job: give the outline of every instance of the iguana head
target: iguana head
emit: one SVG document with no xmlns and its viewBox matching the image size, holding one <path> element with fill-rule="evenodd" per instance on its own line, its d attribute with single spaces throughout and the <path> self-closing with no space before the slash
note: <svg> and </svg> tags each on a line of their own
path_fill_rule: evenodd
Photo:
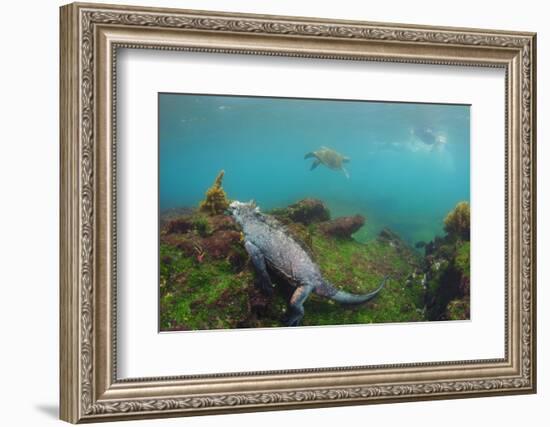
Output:
<svg viewBox="0 0 550 427">
<path fill-rule="evenodd" d="M 228 211 L 238 223 L 242 225 L 247 219 L 259 213 L 260 211 L 259 207 L 257 207 L 255 202 L 252 200 L 249 202 L 245 202 L 235 201 L 231 202 L 229 206 Z"/>
</svg>

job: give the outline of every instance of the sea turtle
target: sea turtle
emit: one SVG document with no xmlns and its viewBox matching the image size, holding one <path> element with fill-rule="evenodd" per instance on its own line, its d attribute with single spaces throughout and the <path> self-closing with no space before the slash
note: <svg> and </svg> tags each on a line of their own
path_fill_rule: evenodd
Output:
<svg viewBox="0 0 550 427">
<path fill-rule="evenodd" d="M 350 159 L 331 149 L 323 146 L 319 150 L 307 153 L 304 157 L 304 159 L 315 158 L 311 166 L 310 170 L 315 169 L 320 163 L 333 170 L 341 170 L 345 174 L 346 178 L 349 178 L 349 174 L 345 168 L 344 168 L 343 164 L 349 162 Z"/>
</svg>

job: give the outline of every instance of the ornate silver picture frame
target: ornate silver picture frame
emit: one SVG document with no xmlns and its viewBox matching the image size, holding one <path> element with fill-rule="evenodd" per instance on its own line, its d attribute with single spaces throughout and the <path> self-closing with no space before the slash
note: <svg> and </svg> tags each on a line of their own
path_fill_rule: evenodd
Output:
<svg viewBox="0 0 550 427">
<path fill-rule="evenodd" d="M 60 120 L 61 153 L 60 258 L 60 418 L 71 423 L 301 408 L 529 393 L 536 392 L 536 115 L 536 35 L 531 33 L 329 20 L 76 3 L 61 7 Z M 321 367 L 229 373 L 223 371 L 202 375 L 120 378 L 117 357 L 117 304 L 117 214 L 117 55 L 123 49 L 143 49 L 235 55 L 248 55 L 411 64 L 427 64 L 462 67 L 498 68 L 504 71 L 505 83 L 501 93 L 505 103 L 504 172 L 504 250 L 490 255 L 504 259 L 504 281 L 501 285 L 504 303 L 503 358 L 350 366 Z"/>
</svg>

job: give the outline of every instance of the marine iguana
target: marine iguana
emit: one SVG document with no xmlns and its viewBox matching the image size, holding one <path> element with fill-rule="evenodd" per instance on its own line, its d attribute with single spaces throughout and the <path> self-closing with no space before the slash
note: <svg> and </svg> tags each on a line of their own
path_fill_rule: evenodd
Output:
<svg viewBox="0 0 550 427">
<path fill-rule="evenodd" d="M 313 261 L 309 255 L 288 233 L 286 229 L 272 216 L 262 214 L 253 201 L 247 203 L 233 201 L 230 205 L 228 210 L 243 230 L 245 248 L 249 255 L 258 277 L 259 286 L 267 295 L 272 293 L 272 283 L 268 271 L 268 267 L 273 271 L 286 279 L 295 289 L 289 303 L 290 312 L 287 322 L 287 326 L 298 326 L 304 315 L 304 309 L 303 304 L 311 292 L 344 304 L 359 304 L 370 300 L 378 294 L 388 279 L 387 275 L 382 281 L 379 287 L 370 293 L 358 295 L 345 292 L 337 289 L 323 278 L 319 268 Z"/>
</svg>

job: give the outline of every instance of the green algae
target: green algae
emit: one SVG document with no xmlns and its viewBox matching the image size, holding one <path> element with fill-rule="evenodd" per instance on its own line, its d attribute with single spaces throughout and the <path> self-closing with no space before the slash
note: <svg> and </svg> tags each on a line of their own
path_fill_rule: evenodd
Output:
<svg viewBox="0 0 550 427">
<path fill-rule="evenodd" d="M 192 217 L 192 225 L 193 227 L 201 237 L 205 237 L 211 234 L 212 232 L 212 228 L 209 223 L 207 218 L 202 215 L 198 214 Z"/>
<path fill-rule="evenodd" d="M 160 305 L 160 316 L 161 330 L 170 330 L 221 329 L 238 327 L 240 322 L 244 321 L 246 314 L 242 308 L 247 306 L 247 288 L 253 281 L 252 272 L 244 271 L 239 274 L 235 274 L 230 263 L 225 260 L 211 260 L 207 262 L 199 262 L 185 255 L 179 249 L 166 245 L 160 245 L 161 258 L 168 262 L 161 262 L 160 271 L 161 281 L 166 286 L 161 286 Z"/>
<path fill-rule="evenodd" d="M 388 277 L 385 287 L 374 299 L 364 304 L 346 306 L 312 293 L 304 304 L 305 312 L 301 325 L 310 326 L 468 319 L 470 314 L 469 286 L 470 276 L 469 205 L 460 202 L 446 217 L 446 234 L 422 245 L 426 255 L 408 246 L 393 230 L 383 228 L 376 239 L 358 241 L 354 236 L 360 236 L 365 226 L 353 235 L 327 233 L 330 214 L 321 200 L 306 199 L 288 207 L 271 212 L 317 264 L 325 278 L 337 289 L 356 294 L 368 293 L 377 288 L 384 278 Z M 272 274 L 273 294 L 266 296 L 255 286 L 256 276 L 245 249 L 240 228 L 230 216 L 187 209 L 184 214 L 172 216 L 161 229 L 160 260 L 160 330 L 189 330 L 276 327 L 284 326 L 288 303 L 295 289 L 284 279 Z M 343 217 L 339 224 L 347 224 Z"/>
<path fill-rule="evenodd" d="M 470 316 L 465 316 L 465 312 L 469 314 L 470 308 L 470 302 L 463 299 L 455 299 L 450 302 L 447 306 L 447 314 L 448 320 L 465 320 Z"/>
<path fill-rule="evenodd" d="M 376 288 L 386 274 L 391 277 L 382 291 L 374 300 L 366 304 L 351 306 L 345 306 L 328 299 L 312 294 L 305 304 L 304 326 L 415 321 L 425 320 L 423 314 L 423 288 L 417 284 L 405 285 L 406 279 L 420 264 L 420 259 L 415 251 L 401 251 L 387 244 L 375 241 L 364 244 L 351 239 L 335 239 L 324 236 L 315 226 L 304 226 L 300 224 L 291 224 L 287 227 L 299 242 L 308 241 L 310 254 L 318 264 L 323 274 L 336 288 L 355 293 L 369 292 Z M 293 289 L 277 277 L 273 278 L 275 292 L 272 297 L 255 306 L 254 298 L 262 299 L 254 285 L 255 276 L 251 265 L 247 262 L 238 269 L 226 259 L 212 259 L 207 257 L 202 261 L 169 244 L 160 244 L 160 314 L 161 330 L 185 330 L 283 326 L 289 298 Z"/>
<path fill-rule="evenodd" d="M 470 206 L 468 202 L 462 201 L 457 204 L 453 210 L 449 212 L 444 220 L 444 228 L 448 236 L 449 237 L 454 239 L 469 240 L 470 236 Z"/>
<path fill-rule="evenodd" d="M 462 242 L 457 249 L 457 252 L 455 262 L 457 267 L 464 277 L 470 278 L 470 242 Z"/>
<path fill-rule="evenodd" d="M 469 231 L 456 226 L 448 229 L 446 236 L 442 238 L 438 238 L 431 242 L 432 248 L 426 258 L 428 263 L 427 275 L 428 277 L 426 295 L 428 320 L 465 320 L 470 318 L 470 245 L 469 238 Z M 467 204 L 459 204 L 457 208 L 449 214 L 447 218 L 454 218 L 463 214 L 463 211 L 467 209 Z M 469 223 L 469 219 L 452 220 L 459 224 Z"/>
<path fill-rule="evenodd" d="M 367 293 L 378 287 L 385 276 L 390 276 L 384 288 L 375 299 L 366 304 L 346 306 L 313 294 L 305 304 L 306 315 L 303 320 L 303 325 L 326 325 L 401 322 L 408 322 L 425 320 L 423 314 L 423 288 L 417 284 L 407 284 L 407 277 L 420 266 L 420 259 L 412 250 L 404 254 L 392 246 L 375 240 L 367 243 L 360 243 L 354 240 L 330 239 L 318 234 L 313 240 L 315 258 L 325 278 L 337 288 L 352 293 Z"/>
</svg>

